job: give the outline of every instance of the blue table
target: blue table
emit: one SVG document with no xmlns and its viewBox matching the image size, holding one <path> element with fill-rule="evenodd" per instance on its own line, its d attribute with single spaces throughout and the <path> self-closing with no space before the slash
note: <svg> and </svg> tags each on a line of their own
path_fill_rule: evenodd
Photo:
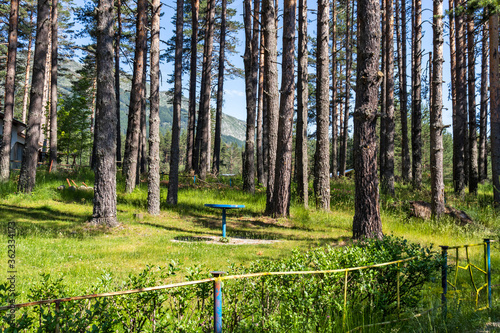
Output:
<svg viewBox="0 0 500 333">
<path fill-rule="evenodd" d="M 212 208 L 215 208 L 222 209 L 222 237 L 226 237 L 226 209 L 237 209 L 246 207 L 243 205 L 239 205 L 219 204 L 205 204 L 204 206 Z"/>
</svg>

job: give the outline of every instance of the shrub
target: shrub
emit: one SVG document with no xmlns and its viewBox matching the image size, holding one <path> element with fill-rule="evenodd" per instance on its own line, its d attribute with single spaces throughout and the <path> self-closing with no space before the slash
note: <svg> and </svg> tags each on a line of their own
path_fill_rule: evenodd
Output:
<svg viewBox="0 0 500 333">
<path fill-rule="evenodd" d="M 344 289 L 345 273 L 267 276 L 224 281 L 223 299 L 224 332 L 247 332 L 258 331 L 281 332 L 327 331 L 342 330 L 345 325 L 352 326 L 373 317 L 387 317 L 397 314 L 397 286 L 398 264 L 349 272 L 347 276 L 347 308 L 344 308 Z M 140 332 L 165 331 L 188 332 L 207 332 L 212 330 L 213 298 L 211 283 L 204 283 L 191 286 L 97 299 L 60 303 L 59 314 L 55 313 L 55 304 L 19 309 L 15 321 L 5 314 L 0 321 L 0 328 L 8 332 L 17 329 L 32 332 L 54 331 L 56 323 L 65 332 L 110 332 L 115 331 Z M 419 301 L 423 285 L 438 273 L 441 262 L 440 256 L 431 250 L 395 237 L 386 237 L 382 240 L 366 240 L 349 247 L 338 248 L 326 247 L 304 252 L 295 249 L 287 259 L 255 261 L 247 267 L 231 265 L 227 273 L 231 275 L 260 272 L 274 272 L 330 270 L 371 265 L 413 257 L 417 259 L 399 264 L 400 298 L 402 312 L 413 309 Z M 161 285 L 166 278 L 176 273 L 179 268 L 174 262 L 165 267 L 147 266 L 139 275 L 130 275 L 127 280 L 119 284 L 114 282 L 111 274 L 105 274 L 88 293 L 97 293 L 140 288 Z M 30 300 L 51 299 L 66 296 L 63 279 L 44 274 L 40 283 L 33 288 L 29 296 Z M 193 281 L 209 277 L 204 268 L 197 266 L 188 269 L 187 280 Z M 0 285 L 0 304 L 7 304 L 6 292 L 8 285 Z"/>
</svg>

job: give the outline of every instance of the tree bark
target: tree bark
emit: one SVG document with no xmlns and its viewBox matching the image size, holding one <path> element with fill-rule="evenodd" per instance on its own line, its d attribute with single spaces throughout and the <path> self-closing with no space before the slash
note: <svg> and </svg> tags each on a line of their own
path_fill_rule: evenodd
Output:
<svg viewBox="0 0 500 333">
<path fill-rule="evenodd" d="M 421 74 L 422 52 L 422 14 L 421 0 L 413 0 L 412 25 L 412 115 L 411 119 L 412 125 L 412 135 L 411 139 L 412 149 L 412 174 L 413 186 L 416 188 L 420 188 L 422 183 L 422 150 L 421 127 L 422 119 L 421 96 Z"/>
<path fill-rule="evenodd" d="M 332 143 L 331 170 L 332 176 L 336 178 L 338 169 L 337 156 L 338 148 L 337 150 L 338 142 L 338 125 L 337 92 L 337 35 L 337 25 L 336 4 L 335 0 L 332 3 L 332 33 L 331 37 L 332 43 L 332 62 L 331 66 L 332 70 L 332 97 L 331 102 L 332 136 Z"/>
<path fill-rule="evenodd" d="M 382 79 L 379 74 L 380 30 L 380 6 L 378 0 L 358 0 L 358 16 L 359 20 L 358 27 L 359 34 L 358 41 L 358 54 L 357 87 L 356 102 L 354 116 L 354 157 L 355 179 L 355 214 L 353 220 L 353 238 L 369 237 L 382 238 L 382 230 L 380 214 L 377 169 L 377 140 L 376 135 L 378 87 Z"/>
<path fill-rule="evenodd" d="M 382 173 L 382 191 L 387 194 L 394 195 L 394 139 L 395 133 L 394 110 L 394 44 L 393 40 L 394 36 L 394 19 L 393 4 L 392 0 L 388 0 L 386 3 L 386 61 L 385 94 L 385 101 L 386 109 L 384 113 L 385 123 L 385 144 L 384 165 L 385 167 Z"/>
<path fill-rule="evenodd" d="M 296 135 L 295 153 L 296 159 L 296 170 L 297 194 L 298 198 L 304 205 L 307 209 L 308 203 L 308 171 L 307 138 L 308 93 L 308 72 L 307 68 L 308 64 L 307 37 L 307 0 L 299 0 L 298 7 L 298 64 L 297 87 L 297 112 Z M 322 6 L 324 6 L 324 2 L 318 3 L 318 9 Z M 319 24 L 319 10 L 318 12 L 318 26 Z M 328 25 L 328 18 L 325 23 Z M 327 96 L 326 101 L 329 101 Z"/>
<path fill-rule="evenodd" d="M 199 139 L 199 154 L 198 173 L 201 179 L 205 179 L 206 177 L 209 160 L 208 159 L 208 153 L 210 146 L 209 136 L 210 126 L 210 110 L 211 88 L 211 78 L 212 58 L 213 46 L 214 24 L 215 4 L 215 0 L 210 0 L 208 4 L 207 25 L 205 36 L 204 55 L 204 64 L 202 76 L 202 84 L 200 101 L 199 116 L 198 121 L 201 122 L 199 129 L 200 134 Z"/>
<path fill-rule="evenodd" d="M 258 93 L 257 116 L 257 142 L 256 146 L 257 150 L 257 175 L 258 183 L 262 185 L 262 186 L 266 184 L 266 181 L 264 169 L 264 157 L 263 138 L 264 132 L 263 128 L 264 120 L 264 102 L 265 98 L 264 91 L 264 46 L 264 33 L 262 28 L 260 33 L 259 54 L 259 70 Z"/>
<path fill-rule="evenodd" d="M 150 78 L 151 82 L 150 87 L 150 106 L 149 129 L 149 155 L 148 164 L 149 168 L 148 173 L 148 213 L 152 215 L 160 215 L 160 162 L 159 152 L 160 136 L 160 128 L 159 105 L 160 104 L 159 93 L 160 88 L 159 79 L 160 65 L 159 67 L 160 53 L 160 20 L 161 4 L 160 0 L 153 0 L 152 5 L 152 15 L 150 61 L 151 61 Z"/>
<path fill-rule="evenodd" d="M 185 170 L 188 172 L 195 169 L 193 162 L 193 158 L 195 126 L 196 104 L 196 89 L 197 67 L 198 26 L 199 6 L 199 0 L 191 0 L 192 18 L 191 48 L 190 67 L 190 77 L 189 100 L 188 121 L 187 136 L 186 159 L 186 165 Z"/>
<path fill-rule="evenodd" d="M 450 56 L 450 64 L 451 86 L 452 110 L 452 124 L 454 124 L 456 124 L 456 112 L 457 108 L 456 89 L 456 44 L 455 21 L 455 0 L 449 0 L 449 34 Z M 455 145 L 453 145 L 453 181 L 455 186 L 456 181 L 455 168 L 456 160 Z M 455 129 L 454 125 L 453 126 L 452 131 L 455 136 Z"/>
<path fill-rule="evenodd" d="M 52 39 L 51 46 L 51 91 L 50 114 L 50 166 L 53 171 L 57 170 L 57 149 L 58 145 L 57 134 L 57 116 L 58 94 L 58 38 L 58 0 L 52 0 L 52 4 L 51 27 L 52 31 L 51 38 Z"/>
<path fill-rule="evenodd" d="M 442 110 L 443 106 L 442 99 L 443 65 L 444 61 L 443 54 L 444 35 L 443 30 L 443 0 L 435 0 L 433 4 L 433 52 L 434 56 L 433 63 L 432 90 L 430 121 L 430 128 L 431 144 L 430 148 L 431 174 L 431 206 L 432 214 L 435 218 L 439 218 L 443 214 L 445 209 L 444 194 L 443 161 L 443 146 L 442 133 L 444 128 L 442 121 Z"/>
<path fill-rule="evenodd" d="M 176 27 L 175 57 L 174 82 L 173 118 L 172 125 L 172 135 L 171 154 L 169 176 L 169 184 L 167 198 L 167 203 L 171 205 L 176 205 L 178 200 L 178 184 L 179 162 L 179 156 L 180 126 L 182 90 L 182 60 L 183 38 L 183 14 L 184 0 L 177 0 Z"/>
<path fill-rule="evenodd" d="M 244 160 L 243 175 L 243 189 L 251 193 L 255 192 L 255 167 L 254 163 L 255 147 L 255 132 L 256 110 L 257 74 L 258 38 L 257 26 L 254 21 L 258 19 L 258 15 L 260 4 L 260 0 L 254 0 L 254 16 L 252 21 L 252 9 L 251 0 L 244 0 L 245 46 L 244 62 L 245 72 L 246 112 L 247 110 L 246 129 L 246 136 Z"/>
<path fill-rule="evenodd" d="M 113 0 L 100 0 L 97 12 L 98 13 L 97 34 L 97 87 L 95 137 L 97 144 L 95 166 L 95 182 L 93 216 L 92 222 L 95 224 L 104 225 L 112 227 L 118 225 L 116 205 L 116 165 L 115 161 L 116 155 L 116 106 L 114 80 L 112 75 L 113 69 L 113 39 L 114 35 L 113 26 Z"/>
<path fill-rule="evenodd" d="M 317 137 L 316 144 L 315 169 L 315 179 L 316 207 L 326 210 L 330 210 L 330 179 L 329 174 L 330 168 L 329 164 L 330 160 L 329 155 L 329 59 L 328 52 L 329 30 L 329 4 L 327 0 L 320 0 L 318 3 L 317 28 L 317 47 L 316 108 L 317 112 L 316 119 L 317 128 L 316 133 Z"/>
<path fill-rule="evenodd" d="M 479 154 L 478 164 L 479 172 L 479 180 L 482 181 L 487 179 L 487 156 L 488 158 L 487 149 L 487 127 L 488 105 L 488 29 L 488 23 L 484 22 L 482 29 L 482 46 L 481 69 L 480 103 L 480 117 Z"/>
<path fill-rule="evenodd" d="M 460 14 L 455 17 L 456 45 L 456 80 L 455 84 L 456 94 L 456 105 L 455 118 L 453 124 L 453 135 L 454 157 L 454 189 L 457 194 L 463 194 L 466 182 L 466 178 L 465 167 L 466 169 L 465 156 L 466 152 L 465 143 L 467 139 L 466 135 L 467 117 L 467 92 L 466 69 L 466 48 L 465 39 L 466 29 L 463 15 Z M 463 0 L 458 0 L 457 6 L 461 6 L 464 4 Z"/>
<path fill-rule="evenodd" d="M 349 119 L 350 101 L 350 84 L 351 76 L 352 60 L 351 39 L 352 31 L 349 26 L 353 25 L 352 19 L 353 15 L 349 19 L 350 13 L 350 0 L 347 0 L 346 9 L 346 75 L 345 98 L 344 115 L 342 140 L 340 162 L 340 166 L 339 175 L 344 176 L 346 168 L 347 152 L 348 123 Z"/>
<path fill-rule="evenodd" d="M 125 146 L 125 152 L 123 170 L 126 180 L 126 192 L 131 193 L 135 187 L 136 183 L 137 163 L 139 154 L 141 111 L 141 103 L 144 96 L 144 91 L 143 78 L 144 72 L 143 68 L 144 64 L 144 54 L 146 47 L 146 39 L 147 35 L 145 25 L 147 0 L 138 0 L 137 5 L 136 32 L 136 44 L 134 60 L 134 65 L 129 110 L 127 136 Z"/>
<path fill-rule="evenodd" d="M 116 161 L 120 167 L 122 163 L 121 142 L 121 134 L 120 111 L 120 48 L 122 29 L 121 6 L 121 0 L 116 0 L 117 18 L 117 31 L 115 37 L 115 48 L 114 53 L 115 59 L 115 90 L 116 100 L 117 122 L 117 140 L 116 157 Z"/>
<path fill-rule="evenodd" d="M 220 165 L 221 135 L 222 112 L 223 100 L 224 72 L 225 58 L 226 14 L 227 0 L 222 0 L 221 15 L 221 29 L 220 36 L 219 59 L 218 78 L 217 99 L 216 114 L 215 135 L 214 146 L 213 165 L 212 169 L 215 175 L 219 175 Z"/>
<path fill-rule="evenodd" d="M 273 214 L 273 204 L 275 177 L 276 158 L 277 148 L 277 139 L 279 112 L 279 99 L 278 80 L 277 57 L 277 38 L 276 13 L 276 8 L 274 0 L 263 0 L 263 7 L 265 31 L 265 74 L 268 93 L 267 94 L 267 117 L 266 122 L 268 127 L 267 132 L 268 137 L 267 140 L 267 166 L 268 170 L 266 196 L 266 214 Z"/>
<path fill-rule="evenodd" d="M 498 48 L 499 38 L 499 23 L 498 13 L 490 16 L 489 24 L 490 48 L 490 109 L 491 143 L 491 158 L 494 200 L 494 204 L 497 208 L 500 207 L 500 89 L 499 52 Z"/>
<path fill-rule="evenodd" d="M 147 172 L 147 118 L 146 102 L 147 96 L 147 92 L 146 88 L 147 84 L 147 53 L 148 51 L 146 42 L 146 46 L 143 53 L 144 58 L 143 75 L 143 88 L 142 86 L 143 95 L 141 99 L 141 108 L 140 131 L 140 137 L 137 174 L 136 182 L 136 186 L 140 184 L 140 176 Z M 147 16 L 146 14 L 144 26 L 146 27 L 149 25 Z M 148 40 L 147 36 L 148 30 L 146 28 L 146 40 Z M 149 7 L 149 1 L 148 4 Z"/>
<path fill-rule="evenodd" d="M 29 82 L 31 71 L 30 69 L 31 65 L 32 43 L 33 39 L 33 35 L 31 31 L 29 32 L 28 41 L 27 56 L 26 63 L 26 67 L 24 85 L 23 103 L 22 118 L 22 122 L 25 123 L 26 119 L 28 105 L 29 89 Z M 30 5 L 29 9 L 30 23 L 30 28 L 33 23 L 34 11 L 34 7 L 33 9 Z"/>
<path fill-rule="evenodd" d="M 2 140 L 0 143 L 0 181 L 5 182 L 9 180 L 10 174 L 11 143 L 12 135 L 12 127 L 14 110 L 15 90 L 15 82 L 18 32 L 17 32 L 19 13 L 19 0 L 12 0 L 9 21 L 8 49 L 6 70 L 5 85 L 4 113 L 3 126 L 3 133 Z"/>
<path fill-rule="evenodd" d="M 467 44 L 468 52 L 467 50 L 468 64 L 468 100 L 469 122 L 469 169 L 469 193 L 477 194 L 477 190 L 479 178 L 478 171 L 478 159 L 477 136 L 476 111 L 476 104 L 475 100 L 476 96 L 475 87 L 476 82 L 475 65 L 476 65 L 475 56 L 474 27 L 474 18 L 469 14 L 467 25 Z"/>
<path fill-rule="evenodd" d="M 37 31 L 35 43 L 35 47 L 33 67 L 32 84 L 30 96 L 30 102 L 24 152 L 20 173 L 18 185 L 18 191 L 27 193 L 31 193 L 35 185 L 38 157 L 38 153 L 43 107 L 42 103 L 46 69 L 46 64 L 49 41 L 50 19 L 50 5 L 49 0 L 39 0 L 37 6 Z"/>
<path fill-rule="evenodd" d="M 400 0 L 396 0 L 396 13 L 397 17 L 396 21 L 397 45 L 398 67 L 399 83 L 400 114 L 401 122 L 401 162 L 402 166 L 401 173 L 403 182 L 408 183 L 411 177 L 410 166 L 411 168 L 408 134 L 408 112 L 407 108 L 408 104 L 407 83 L 407 76 L 406 67 L 407 63 L 406 52 L 406 2 L 401 0 L 401 8 L 399 8 Z M 401 17 L 399 19 L 399 13 L 401 13 Z"/>
<path fill-rule="evenodd" d="M 283 44 L 281 93 L 277 140 L 278 146 L 276 157 L 276 166 L 275 175 L 273 208 L 272 215 L 275 217 L 288 217 L 289 213 L 291 194 L 290 188 L 291 182 L 292 144 L 295 81 L 294 70 L 294 55 L 296 2 L 295 0 L 284 0 L 283 19 Z"/>
</svg>

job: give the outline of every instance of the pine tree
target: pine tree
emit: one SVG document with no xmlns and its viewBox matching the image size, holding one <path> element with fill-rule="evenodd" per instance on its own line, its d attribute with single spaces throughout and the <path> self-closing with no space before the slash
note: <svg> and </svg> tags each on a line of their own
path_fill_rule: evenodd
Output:
<svg viewBox="0 0 500 333">
<path fill-rule="evenodd" d="M 50 21 L 50 4 L 48 0 L 39 0 L 37 7 L 37 30 L 34 55 L 31 93 L 25 144 L 18 186 L 19 192 L 31 193 L 35 185 L 37 165 L 38 161 L 38 147 L 41 129 L 40 127 L 41 123 L 43 106 L 42 102 L 45 78 L 47 55 L 49 40 L 49 33 L 50 25 L 45 23 Z"/>
<path fill-rule="evenodd" d="M 431 200 L 432 214 L 435 218 L 439 218 L 443 214 L 445 209 L 444 194 L 443 161 L 443 135 L 442 110 L 443 106 L 442 101 L 442 90 L 443 50 L 444 37 L 443 28 L 443 0 L 435 0 L 433 10 L 433 52 L 434 56 L 433 63 L 432 92 L 430 120 L 430 131 L 431 143 L 430 150 L 431 172 Z"/>
<path fill-rule="evenodd" d="M 144 87 L 143 82 L 144 68 L 144 55 L 146 47 L 146 39 L 147 35 L 145 26 L 146 20 L 146 16 L 147 0 L 138 0 L 137 5 L 136 32 L 136 43 L 131 93 L 130 98 L 127 133 L 123 169 L 126 180 L 126 192 L 129 193 L 135 188 L 137 173 L 137 163 L 139 154 L 141 111 L 141 103 L 144 96 Z"/>
<path fill-rule="evenodd" d="M 292 138 L 295 82 L 294 77 L 294 53 L 296 2 L 295 0 L 285 0 L 283 12 L 283 47 L 282 66 L 281 95 L 278 128 L 276 162 L 272 215 L 276 217 L 285 217 L 289 216 L 291 193 L 290 189 L 292 156 Z"/>
<path fill-rule="evenodd" d="M 3 135 L 2 140 L 0 143 L 0 181 L 8 181 L 10 174 L 11 143 L 12 131 L 12 125 L 14 113 L 15 84 L 16 68 L 18 28 L 19 6 L 19 0 L 12 0 L 9 21 L 8 51 L 7 60 L 7 71 L 5 81 L 4 117 L 3 122 Z"/>
<path fill-rule="evenodd" d="M 358 16 L 363 15 L 364 19 L 359 21 L 358 28 L 358 46 L 357 89 L 354 117 L 354 157 L 355 179 L 355 213 L 353 221 L 353 238 L 371 237 L 382 238 L 382 229 L 380 215 L 377 169 L 377 146 L 376 142 L 377 104 L 378 87 L 381 80 L 378 69 L 380 46 L 380 6 L 378 0 L 359 0 L 358 5 Z"/>
<path fill-rule="evenodd" d="M 421 136 L 422 128 L 421 84 L 421 74 L 422 52 L 422 7 L 421 0 L 413 0 L 412 13 L 412 104 L 411 121 L 412 133 L 411 137 L 412 155 L 412 176 L 413 186 L 416 188 L 420 188 L 422 181 L 422 140 Z"/>
<path fill-rule="evenodd" d="M 51 90 L 50 117 L 50 166 L 53 170 L 57 170 L 57 153 L 58 149 L 57 134 L 57 116 L 58 94 L 58 0 L 52 0 L 51 29 L 52 32 L 51 37 Z"/>
<path fill-rule="evenodd" d="M 317 138 L 316 143 L 315 170 L 315 180 L 316 206 L 325 210 L 330 210 L 330 180 L 329 173 L 330 169 L 329 164 L 329 61 L 328 52 L 329 30 L 328 22 L 329 20 L 329 6 L 328 1 L 318 1 L 317 35 L 317 65 L 316 70 L 317 74 L 316 81 L 316 121 L 317 127 L 316 134 Z"/>
<path fill-rule="evenodd" d="M 476 94 L 475 87 L 476 83 L 475 64 L 476 66 L 475 55 L 474 28 L 474 19 L 472 15 L 467 15 L 467 55 L 468 65 L 467 63 L 468 71 L 468 101 L 469 123 L 469 142 L 468 146 L 469 150 L 468 154 L 469 156 L 469 193 L 477 194 L 477 190 L 479 178 L 478 171 L 478 158 L 476 120 L 476 101 L 475 103 Z"/>
<path fill-rule="evenodd" d="M 267 163 L 266 167 L 267 171 L 266 206 L 266 214 L 272 214 L 273 210 L 275 179 L 276 158 L 277 146 L 277 141 L 279 106 L 278 74 L 277 63 L 277 35 L 276 16 L 277 10 L 274 0 L 263 0 L 263 7 L 265 42 L 265 81 L 267 85 L 267 115 L 266 119 L 267 133 Z"/>
<path fill-rule="evenodd" d="M 167 199 L 167 203 L 176 206 L 177 202 L 179 163 L 179 151 L 180 129 L 181 106 L 182 92 L 182 57 L 183 35 L 183 0 L 177 0 L 176 36 L 175 76 L 173 109 L 172 132 L 172 139 L 171 154 L 169 178 L 169 185 Z"/>
<path fill-rule="evenodd" d="M 115 91 L 113 75 L 109 75 L 113 72 L 113 40 L 114 34 L 112 20 L 113 22 L 113 0 L 100 0 L 97 12 L 98 14 L 97 29 L 97 87 L 95 137 L 97 150 L 95 164 L 95 182 L 93 216 L 92 222 L 95 224 L 104 225 L 113 227 L 118 225 L 116 214 L 116 165 L 115 161 L 116 155 L 116 110 Z"/>
<path fill-rule="evenodd" d="M 490 58 L 490 102 L 491 152 L 492 177 L 493 183 L 494 201 L 495 207 L 500 207 L 500 72 L 498 69 L 500 65 L 499 56 L 499 18 L 497 13 L 490 16 L 489 23 Z"/>
</svg>

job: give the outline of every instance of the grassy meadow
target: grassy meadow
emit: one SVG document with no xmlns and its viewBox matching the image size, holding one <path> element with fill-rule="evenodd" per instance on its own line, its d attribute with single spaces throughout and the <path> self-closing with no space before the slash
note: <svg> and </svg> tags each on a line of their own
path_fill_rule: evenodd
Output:
<svg viewBox="0 0 500 333">
<path fill-rule="evenodd" d="M 5 280 L 7 272 L 7 222 L 16 222 L 16 258 L 18 303 L 26 301 L 30 288 L 39 281 L 41 273 L 48 273 L 56 277 L 63 277 L 71 296 L 82 294 L 102 276 L 109 273 L 120 279 L 141 272 L 148 264 L 164 266 L 175 261 L 180 270 L 164 282 L 182 281 L 192 267 L 199 266 L 200 271 L 226 270 L 233 264 L 246 265 L 255 260 L 287 258 L 294 248 L 303 251 L 325 245 L 348 246 L 352 241 L 352 218 L 354 214 L 354 185 L 352 180 L 331 180 L 331 213 L 314 210 L 314 197 L 310 202 L 311 209 L 304 209 L 298 202 L 292 202 L 290 219 L 274 219 L 264 216 L 265 202 L 265 189 L 259 187 L 254 195 L 241 191 L 241 179 L 232 179 L 229 187 L 229 178 L 211 179 L 193 184 L 193 178 L 184 177 L 179 192 L 179 204 L 174 207 L 163 204 L 161 216 L 148 216 L 147 211 L 147 183 L 142 183 L 130 194 L 124 194 L 124 181 L 118 178 L 118 218 L 122 225 L 113 229 L 93 227 L 86 222 L 91 219 L 93 191 L 67 189 L 66 178 L 93 186 L 93 175 L 87 169 L 69 174 L 50 174 L 40 171 L 37 176 L 37 187 L 31 195 L 17 194 L 15 182 L 0 185 L 0 225 L 2 229 L 0 236 L 0 266 L 0 279 Z M 465 211 L 475 222 L 461 227 L 450 218 L 444 218 L 440 221 L 424 220 L 410 216 L 408 200 L 430 200 L 430 184 L 417 191 L 408 185 L 397 184 L 396 197 L 381 196 L 381 211 L 384 234 L 398 236 L 440 251 L 438 245 L 454 246 L 482 242 L 483 238 L 500 239 L 500 213 L 492 208 L 492 184 L 481 185 L 477 196 L 455 197 L 450 186 L 446 188 L 446 204 Z M 213 245 L 199 240 L 200 236 L 221 236 L 221 211 L 205 207 L 205 203 L 243 204 L 245 209 L 229 210 L 227 214 L 227 237 L 281 241 L 271 244 L 229 245 L 222 242 Z M 499 243 L 492 243 L 493 290 L 494 302 L 498 311 L 499 270 L 500 264 Z M 469 254 L 474 263 L 482 268 L 483 262 L 482 246 L 469 249 Z M 436 281 L 424 294 L 430 299 L 439 300 L 440 281 Z M 416 323 L 415 331 L 425 331 L 437 321 L 427 314 L 425 323 Z M 499 315 L 489 313 L 477 320 L 482 325 L 492 320 L 500 321 Z M 161 195 L 164 203 L 168 188 L 163 184 Z M 471 311 L 464 318 L 476 317 L 476 312 Z M 66 185 L 65 190 L 56 190 L 59 185 Z M 458 280 L 466 283 L 463 277 Z"/>
</svg>

